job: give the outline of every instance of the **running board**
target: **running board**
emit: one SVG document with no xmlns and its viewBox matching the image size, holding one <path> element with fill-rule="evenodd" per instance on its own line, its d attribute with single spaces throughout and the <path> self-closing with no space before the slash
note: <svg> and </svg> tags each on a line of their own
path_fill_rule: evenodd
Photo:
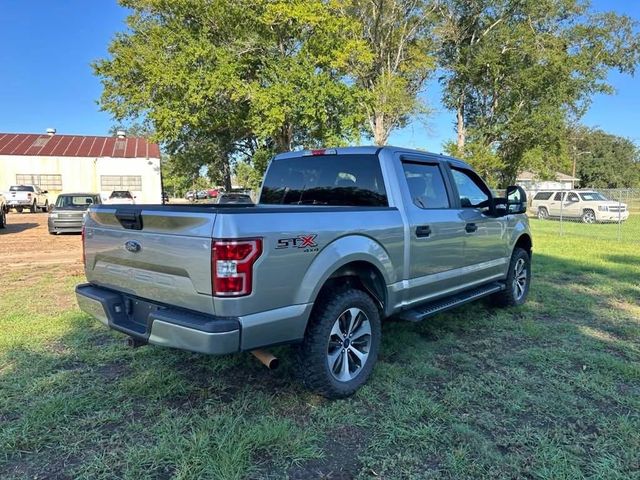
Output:
<svg viewBox="0 0 640 480">
<path fill-rule="evenodd" d="M 447 297 L 424 304 L 402 312 L 398 316 L 399 319 L 413 322 L 418 322 L 436 314 L 479 299 L 503 290 L 506 288 L 504 284 L 496 282 L 472 289 Z"/>
</svg>

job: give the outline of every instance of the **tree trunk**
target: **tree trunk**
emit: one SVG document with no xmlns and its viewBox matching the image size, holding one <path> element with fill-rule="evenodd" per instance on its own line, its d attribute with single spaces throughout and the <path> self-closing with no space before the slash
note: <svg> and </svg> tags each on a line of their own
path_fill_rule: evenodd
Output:
<svg viewBox="0 0 640 480">
<path fill-rule="evenodd" d="M 464 122 L 464 104 L 462 100 L 458 102 L 457 111 L 457 144 L 459 155 L 463 155 L 464 151 L 466 136 L 466 132 Z"/>
<path fill-rule="evenodd" d="M 228 157 L 224 160 L 223 167 L 223 179 L 224 183 L 225 191 L 229 192 L 232 188 L 231 176 L 231 172 L 230 161 Z"/>
<path fill-rule="evenodd" d="M 280 129 L 280 131 L 275 140 L 277 153 L 287 152 L 291 150 L 291 147 L 293 139 L 293 126 L 289 124 L 284 124 Z"/>
<path fill-rule="evenodd" d="M 375 113 L 373 121 L 373 131 L 374 143 L 379 146 L 385 145 L 388 139 L 389 131 L 385 127 L 384 117 L 384 113 Z"/>
</svg>

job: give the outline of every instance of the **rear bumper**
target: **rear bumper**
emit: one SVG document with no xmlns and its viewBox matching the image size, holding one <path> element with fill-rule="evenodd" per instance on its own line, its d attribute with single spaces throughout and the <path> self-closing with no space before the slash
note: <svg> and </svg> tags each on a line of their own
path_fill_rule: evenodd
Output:
<svg viewBox="0 0 640 480">
<path fill-rule="evenodd" d="M 84 311 L 109 327 L 146 343 L 209 354 L 221 355 L 240 351 L 240 322 L 238 318 L 230 317 L 217 317 L 165 306 L 149 302 L 117 292 L 88 284 L 81 284 L 76 287 L 76 295 L 79 307 Z"/>
<path fill-rule="evenodd" d="M 33 200 L 8 200 L 6 205 L 10 208 L 21 207 L 29 207 L 33 204 Z"/>
</svg>

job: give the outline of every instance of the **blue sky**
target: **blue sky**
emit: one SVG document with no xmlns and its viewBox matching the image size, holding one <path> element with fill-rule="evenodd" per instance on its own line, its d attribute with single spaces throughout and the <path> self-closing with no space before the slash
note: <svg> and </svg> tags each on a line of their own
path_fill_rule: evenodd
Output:
<svg viewBox="0 0 640 480">
<path fill-rule="evenodd" d="M 113 122 L 108 114 L 100 111 L 96 103 L 101 93 L 101 85 L 90 69 L 90 62 L 106 55 L 109 42 L 115 33 L 124 29 L 124 20 L 127 12 L 111 0 L 20 1 L 0 0 L 0 132 L 38 133 L 52 126 L 60 133 L 105 135 Z M 590 110 L 583 120 L 584 124 L 600 127 L 610 132 L 631 138 L 640 144 L 640 83 L 639 79 L 611 72 L 610 81 L 617 91 L 617 95 L 596 97 Z M 426 125 L 416 122 L 392 135 L 389 143 L 410 147 L 419 147 L 440 153 L 443 141 L 454 138 L 453 113 L 445 110 L 440 103 L 440 88 L 433 80 L 426 88 L 426 99 L 435 112 Z M 640 20 L 640 2 L 625 0 L 594 0 L 595 10 L 615 10 Z"/>
</svg>

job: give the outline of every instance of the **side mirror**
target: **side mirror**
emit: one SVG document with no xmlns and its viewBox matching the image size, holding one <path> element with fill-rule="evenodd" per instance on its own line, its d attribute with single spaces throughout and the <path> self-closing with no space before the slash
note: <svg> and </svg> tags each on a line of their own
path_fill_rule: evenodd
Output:
<svg viewBox="0 0 640 480">
<path fill-rule="evenodd" d="M 41 193 L 46 194 L 48 193 L 48 190 L 45 190 Z"/>
<path fill-rule="evenodd" d="M 526 212 L 527 208 L 527 198 L 526 193 L 522 187 L 518 186 L 509 186 L 506 191 L 507 209 L 507 214 L 522 214 Z"/>
</svg>

